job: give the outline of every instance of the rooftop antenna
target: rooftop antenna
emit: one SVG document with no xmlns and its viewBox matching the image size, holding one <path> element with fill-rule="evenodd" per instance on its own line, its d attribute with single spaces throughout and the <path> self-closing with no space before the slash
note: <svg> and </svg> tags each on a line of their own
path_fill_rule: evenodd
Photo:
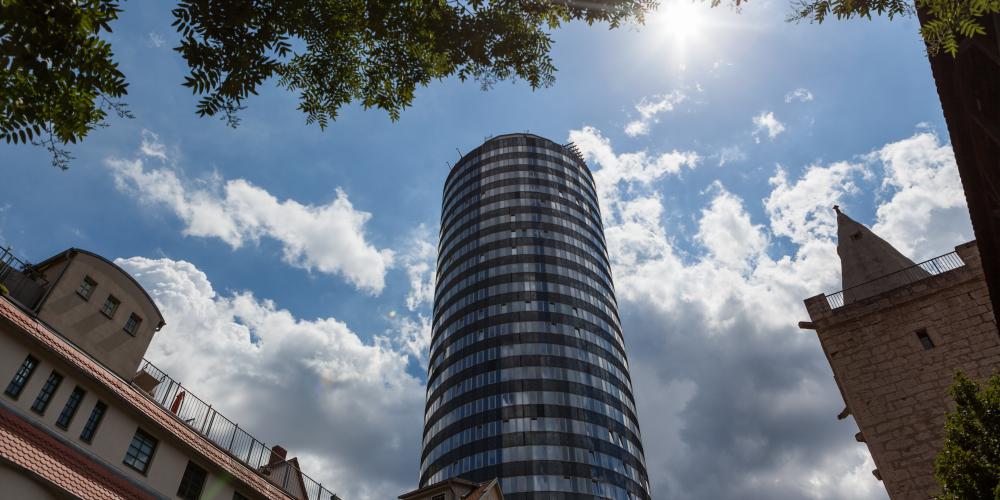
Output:
<svg viewBox="0 0 1000 500">
<path fill-rule="evenodd" d="M 461 151 L 456 147 L 455 149 L 458 154 L 460 158 L 462 155 Z"/>
</svg>

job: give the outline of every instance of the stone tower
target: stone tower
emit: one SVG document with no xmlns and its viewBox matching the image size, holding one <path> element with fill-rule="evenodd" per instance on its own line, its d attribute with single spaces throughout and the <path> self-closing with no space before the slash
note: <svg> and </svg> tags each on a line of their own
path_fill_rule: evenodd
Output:
<svg viewBox="0 0 1000 500">
<path fill-rule="evenodd" d="M 940 491 L 933 474 L 933 460 L 943 444 L 945 416 L 951 399 L 946 395 L 956 369 L 982 380 L 1000 366 L 1000 342 L 977 246 L 974 241 L 957 246 L 953 252 L 917 265 L 881 238 L 836 208 L 838 221 L 838 245 L 844 291 L 828 295 L 818 295 L 804 301 L 812 321 L 800 323 L 800 327 L 816 331 L 846 405 L 839 419 L 852 415 L 860 430 L 855 439 L 866 443 L 877 467 L 872 473 L 883 482 L 891 498 L 925 500 Z"/>
</svg>

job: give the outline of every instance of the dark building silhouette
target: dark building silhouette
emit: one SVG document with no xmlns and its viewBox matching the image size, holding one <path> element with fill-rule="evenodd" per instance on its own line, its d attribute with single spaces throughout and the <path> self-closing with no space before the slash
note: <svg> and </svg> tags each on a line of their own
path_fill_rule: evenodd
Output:
<svg viewBox="0 0 1000 500">
<path fill-rule="evenodd" d="M 492 138 L 462 158 L 447 177 L 444 190 L 420 477 L 420 487 L 457 477 L 479 483 L 498 477 L 506 499 L 650 499 L 635 406 L 594 181 L 577 150 L 531 134 L 510 134 Z"/>
<path fill-rule="evenodd" d="M 981 16 L 980 21 L 986 33 L 962 41 L 955 57 L 943 51 L 929 58 L 932 71 L 948 128 L 958 168 L 963 185 L 986 280 L 989 288 L 994 312 L 1000 311 L 1000 15 Z M 931 17 L 921 8 L 916 10 L 922 23 Z"/>
</svg>

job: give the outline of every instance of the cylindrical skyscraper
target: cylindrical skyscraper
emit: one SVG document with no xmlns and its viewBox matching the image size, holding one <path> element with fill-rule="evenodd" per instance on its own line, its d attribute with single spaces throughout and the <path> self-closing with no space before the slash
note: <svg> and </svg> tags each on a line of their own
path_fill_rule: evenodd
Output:
<svg viewBox="0 0 1000 500">
<path fill-rule="evenodd" d="M 463 157 L 449 174 L 444 189 L 420 477 L 421 487 L 455 476 L 481 482 L 498 476 L 506 499 L 649 499 L 649 489 L 633 395 L 593 176 L 576 150 L 530 134 L 510 134 L 493 138 Z"/>
</svg>

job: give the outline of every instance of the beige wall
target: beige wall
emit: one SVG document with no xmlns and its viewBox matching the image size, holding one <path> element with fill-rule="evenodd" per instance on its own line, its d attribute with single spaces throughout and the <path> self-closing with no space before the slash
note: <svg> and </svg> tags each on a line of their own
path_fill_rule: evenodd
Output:
<svg viewBox="0 0 1000 500">
<path fill-rule="evenodd" d="M 84 253 L 75 253 L 61 277 L 54 269 L 46 271 L 46 277 L 55 283 L 39 310 L 38 317 L 124 378 L 129 379 L 134 376 L 157 327 L 161 319 L 154 305 L 139 286 L 120 270 L 103 260 Z M 85 276 L 89 276 L 98 283 L 88 301 L 76 292 Z M 112 318 L 108 318 L 101 310 L 109 294 L 115 296 L 121 303 Z M 132 312 L 143 318 L 135 336 L 129 335 L 123 327 Z"/>
<path fill-rule="evenodd" d="M 975 378 L 984 379 L 1000 364 L 1000 341 L 976 247 L 968 244 L 956 247 L 966 266 L 920 281 L 831 311 L 823 295 L 806 300 L 806 304 L 820 340 L 848 406 L 874 459 L 887 491 L 893 499 L 927 499 L 940 490 L 933 476 L 933 459 L 943 445 L 945 414 L 951 404 L 947 391 L 951 383 L 954 370 L 958 369 Z M 917 329 L 925 329 L 936 346 L 926 351 L 916 334 Z"/>
<path fill-rule="evenodd" d="M 125 475 L 169 498 L 174 498 L 189 459 L 196 456 L 188 447 L 121 404 L 105 390 L 89 381 L 80 379 L 75 368 L 66 365 L 39 348 L 30 348 L 23 335 L 4 319 L 0 317 L 0 383 L 4 389 L 29 352 L 40 362 L 17 400 L 0 392 L 0 399 L 4 404 L 16 407 L 22 413 L 42 424 L 53 433 L 61 436 L 85 452 L 96 456 Z M 122 463 L 136 429 L 140 427 L 157 438 L 159 442 L 145 476 Z M 202 499 L 231 499 L 234 491 L 233 481 L 218 468 L 198 457 L 192 459 L 209 472 Z M 64 377 L 43 416 L 29 409 L 43 384 L 54 368 Z M 86 394 L 67 431 L 59 428 L 55 423 L 75 385 L 84 387 Z M 98 399 L 109 406 L 91 444 L 85 443 L 78 437 Z M 241 493 L 253 498 L 249 491 L 241 488 Z M 6 483 L 0 475 L 0 484 Z M 35 498 L 29 496 L 12 498 Z"/>
<path fill-rule="evenodd" d="M 57 500 L 62 498 L 54 493 L 51 486 L 40 482 L 39 480 L 24 473 L 22 470 L 17 469 L 0 459 L 0 485 L 2 485 L 2 493 L 0 497 L 9 499 L 38 500 Z"/>
</svg>

